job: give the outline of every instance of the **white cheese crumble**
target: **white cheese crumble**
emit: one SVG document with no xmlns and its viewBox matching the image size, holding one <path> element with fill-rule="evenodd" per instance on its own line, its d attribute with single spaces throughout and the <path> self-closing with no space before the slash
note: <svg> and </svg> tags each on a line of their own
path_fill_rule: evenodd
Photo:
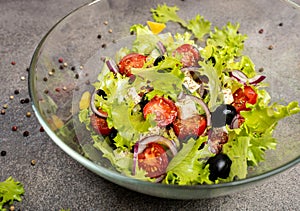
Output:
<svg viewBox="0 0 300 211">
<path fill-rule="evenodd" d="M 185 73 L 184 82 L 183 80 L 183 85 L 192 93 L 194 93 L 198 88 L 199 90 L 200 86 L 197 82 L 194 81 L 192 77 L 189 73 Z"/>
<path fill-rule="evenodd" d="M 231 104 L 234 100 L 233 95 L 230 89 L 223 89 L 222 91 L 225 105 L 226 104 Z"/>
</svg>

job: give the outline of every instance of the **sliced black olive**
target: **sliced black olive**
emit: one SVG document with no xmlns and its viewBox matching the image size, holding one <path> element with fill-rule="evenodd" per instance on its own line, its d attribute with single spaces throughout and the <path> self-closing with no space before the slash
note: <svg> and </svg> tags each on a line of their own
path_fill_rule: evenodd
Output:
<svg viewBox="0 0 300 211">
<path fill-rule="evenodd" d="M 207 161 L 207 164 L 209 164 L 209 168 L 210 172 L 209 178 L 211 181 L 215 181 L 217 178 L 221 178 L 226 179 L 229 175 L 232 162 L 229 157 L 225 154 L 220 153 L 220 154 L 215 155 L 214 157 L 210 157 Z"/>
<path fill-rule="evenodd" d="M 231 105 L 225 104 L 221 104 L 223 105 L 218 106 L 214 112 L 213 111 L 211 115 L 212 125 L 214 127 L 222 127 L 226 125 L 226 124 L 230 125 L 233 119 L 237 113 L 235 108 Z"/>
<path fill-rule="evenodd" d="M 154 66 L 158 66 L 159 63 L 165 59 L 166 58 L 162 55 L 160 56 L 158 56 L 155 60 L 153 64 Z"/>
<path fill-rule="evenodd" d="M 104 90 L 100 89 L 98 90 L 97 91 L 97 95 L 101 96 L 104 100 L 107 100 L 107 95 Z"/>
</svg>

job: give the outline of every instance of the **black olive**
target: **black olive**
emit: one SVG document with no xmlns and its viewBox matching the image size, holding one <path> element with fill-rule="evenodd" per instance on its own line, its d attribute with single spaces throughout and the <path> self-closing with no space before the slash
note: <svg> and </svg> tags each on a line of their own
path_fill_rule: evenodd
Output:
<svg viewBox="0 0 300 211">
<path fill-rule="evenodd" d="M 140 102 L 139 103 L 139 104 L 141 108 L 141 113 L 143 110 L 143 109 L 145 106 L 149 101 L 146 96 L 146 95 L 145 93 L 142 97 Z"/>
<path fill-rule="evenodd" d="M 109 135 L 109 138 L 112 142 L 113 140 L 117 135 L 118 131 L 114 128 L 113 127 Z"/>
<path fill-rule="evenodd" d="M 235 108 L 231 105 L 225 104 L 221 104 L 223 105 L 218 106 L 214 112 L 212 112 L 211 116 L 212 126 L 215 127 L 221 127 L 226 125 L 226 124 L 230 125 L 233 119 L 237 113 Z"/>
<path fill-rule="evenodd" d="M 229 157 L 225 154 L 220 153 L 220 154 L 215 155 L 214 157 L 210 157 L 207 161 L 207 164 L 209 164 L 209 168 L 210 172 L 209 178 L 211 181 L 215 181 L 217 178 L 221 178 L 226 179 L 229 175 L 232 162 Z"/>
<path fill-rule="evenodd" d="M 159 63 L 165 59 L 166 58 L 162 55 L 160 56 L 158 56 L 155 60 L 153 64 L 154 66 L 158 66 Z"/>
<path fill-rule="evenodd" d="M 104 90 L 100 89 L 98 90 L 97 91 L 97 95 L 101 96 L 104 100 L 107 100 L 107 95 Z"/>
</svg>

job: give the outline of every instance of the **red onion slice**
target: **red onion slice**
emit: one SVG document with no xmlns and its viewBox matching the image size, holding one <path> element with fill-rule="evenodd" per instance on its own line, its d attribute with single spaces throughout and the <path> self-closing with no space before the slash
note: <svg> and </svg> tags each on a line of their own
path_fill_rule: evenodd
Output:
<svg viewBox="0 0 300 211">
<path fill-rule="evenodd" d="M 253 84 L 257 84 L 264 80 L 266 77 L 267 76 L 258 75 L 254 76 L 254 77 L 249 79 L 249 83 L 255 85 Z"/>
<path fill-rule="evenodd" d="M 157 47 L 161 55 L 164 55 L 166 52 L 166 48 L 162 42 L 160 41 L 159 40 L 156 44 Z"/>
<path fill-rule="evenodd" d="M 248 78 L 242 71 L 238 70 L 234 70 L 229 73 L 231 77 L 235 78 L 237 80 L 243 84 L 246 84 L 248 82 L 253 85 L 257 84 L 265 79 L 266 77 L 261 75 L 257 75 L 251 78 Z"/>
<path fill-rule="evenodd" d="M 240 121 L 243 117 L 239 114 L 237 114 L 232 120 L 231 124 L 230 125 L 231 130 L 232 129 L 236 129 L 239 128 L 240 124 Z"/>
<path fill-rule="evenodd" d="M 117 65 L 114 60 L 110 59 L 107 59 L 106 62 L 105 62 L 109 70 L 115 74 L 118 74 L 119 73 L 119 69 Z"/>
<path fill-rule="evenodd" d="M 132 173 L 132 175 L 135 175 L 137 162 L 138 158 L 138 154 L 139 142 L 136 142 L 134 146 L 133 162 Z"/>
<path fill-rule="evenodd" d="M 94 91 L 91 97 L 90 105 L 92 112 L 93 112 L 97 115 L 101 117 L 106 118 L 108 117 L 108 114 L 105 112 L 99 112 L 95 105 L 94 100 L 95 102 L 95 95 L 97 94 L 97 90 L 94 90 Z"/>
<path fill-rule="evenodd" d="M 190 97 L 193 101 L 201 106 L 205 112 L 207 121 L 207 126 L 211 126 L 211 114 L 209 109 L 205 102 L 201 99 L 192 95 L 185 94 L 181 93 L 178 97 L 179 98 Z"/>
</svg>

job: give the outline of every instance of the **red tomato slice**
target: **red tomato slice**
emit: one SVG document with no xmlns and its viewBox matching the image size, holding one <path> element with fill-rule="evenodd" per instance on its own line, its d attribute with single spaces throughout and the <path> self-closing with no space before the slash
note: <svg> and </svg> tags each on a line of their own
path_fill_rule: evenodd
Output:
<svg viewBox="0 0 300 211">
<path fill-rule="evenodd" d="M 176 119 L 177 115 L 177 108 L 175 104 L 172 100 L 167 99 L 163 97 L 156 96 L 150 100 L 145 106 L 143 109 L 143 114 L 145 118 L 146 118 L 148 114 L 153 114 L 157 117 L 155 119 L 158 125 L 158 126 L 162 127 L 166 126 L 170 124 Z"/>
<path fill-rule="evenodd" d="M 173 124 L 173 128 L 176 135 L 180 140 L 184 140 L 190 137 L 198 138 L 205 130 L 207 126 L 207 122 L 205 117 L 201 115 L 196 115 L 186 119 L 176 119 Z"/>
<path fill-rule="evenodd" d="M 184 67 L 196 66 L 200 66 L 198 64 L 198 62 L 200 58 L 199 51 L 193 46 L 189 44 L 184 44 L 180 46 L 173 52 L 173 56 L 177 56 L 175 55 L 178 54 L 183 57 L 181 57 L 181 61 Z"/>
<path fill-rule="evenodd" d="M 91 124 L 93 128 L 97 133 L 101 135 L 105 135 L 105 136 L 110 134 L 112 130 L 113 129 L 109 128 L 107 123 L 106 118 L 100 117 L 95 114 L 93 114 L 92 116 L 91 114 L 90 121 L 91 119 Z"/>
<path fill-rule="evenodd" d="M 257 93 L 253 90 L 251 86 L 245 86 L 244 89 L 240 88 L 233 93 L 234 102 L 232 104 L 235 108 L 237 112 L 239 112 L 245 110 L 251 110 L 248 108 L 246 108 L 246 103 L 252 104 L 252 105 L 256 103 L 257 101 Z"/>
<path fill-rule="evenodd" d="M 148 177 L 155 178 L 160 176 L 165 173 L 167 167 L 169 162 L 165 149 L 160 145 L 156 143 L 149 143 L 142 153 L 138 154 L 138 167 L 146 171 Z"/>
<path fill-rule="evenodd" d="M 123 75 L 129 76 L 128 77 L 132 75 L 131 70 L 131 68 L 142 68 L 146 61 L 147 56 L 136 53 L 131 53 L 122 58 L 118 65 L 119 69 L 119 72 Z"/>
</svg>

